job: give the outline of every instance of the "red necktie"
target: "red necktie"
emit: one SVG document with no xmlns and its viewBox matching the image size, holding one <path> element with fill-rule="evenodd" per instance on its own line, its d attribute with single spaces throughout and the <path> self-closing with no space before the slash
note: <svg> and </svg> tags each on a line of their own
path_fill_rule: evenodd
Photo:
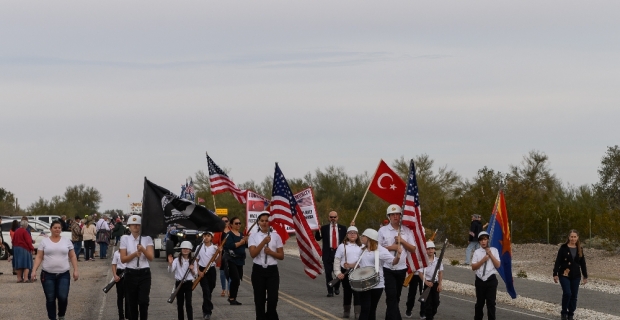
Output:
<svg viewBox="0 0 620 320">
<path fill-rule="evenodd" d="M 334 225 L 333 224 L 332 231 L 332 249 L 337 249 L 337 243 L 336 226 Z"/>
</svg>

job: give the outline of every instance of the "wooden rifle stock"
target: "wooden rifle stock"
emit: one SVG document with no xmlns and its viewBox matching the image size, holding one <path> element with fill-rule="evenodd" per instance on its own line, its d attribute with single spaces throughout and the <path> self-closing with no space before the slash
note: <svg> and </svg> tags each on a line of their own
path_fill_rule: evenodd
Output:
<svg viewBox="0 0 620 320">
<path fill-rule="evenodd" d="M 115 286 L 117 282 L 113 279 L 103 288 L 103 292 L 105 293 L 108 293 L 111 289 L 111 288 Z M 124 278 L 125 272 L 124 270 L 119 277 L 121 278 L 121 280 Z"/>
<path fill-rule="evenodd" d="M 446 238 L 444 242 L 444 245 L 441 252 L 436 265 L 435 269 L 433 273 L 433 277 L 431 278 L 434 282 L 439 271 L 442 261 L 446 247 L 447 247 L 448 239 Z M 420 296 L 421 297 L 417 300 L 424 303 L 427 299 L 430 293 L 431 287 L 427 287 Z"/>
<path fill-rule="evenodd" d="M 228 239 L 228 233 L 225 238 L 221 241 L 221 243 L 218 248 L 218 251 L 212 256 L 210 260 L 206 265 L 205 274 L 208 269 L 209 269 L 211 265 L 217 258 L 219 256 L 224 244 L 225 244 L 227 237 Z M 198 276 L 194 281 L 192 286 L 192 290 L 194 290 L 203 277 L 205 275 L 200 275 L 200 272 Z"/>
<path fill-rule="evenodd" d="M 173 291 L 171 295 L 167 301 L 168 303 L 172 303 L 174 300 L 185 280 L 189 274 L 190 270 L 190 266 L 192 266 L 196 259 L 197 255 L 195 255 L 189 262 L 187 271 L 185 273 L 178 286 Z M 197 253 L 202 247 L 203 245 L 203 241 L 196 250 Z"/>
<path fill-rule="evenodd" d="M 408 287 L 410 282 L 415 275 L 414 273 L 416 272 L 413 272 L 409 274 L 404 281 L 403 286 L 404 287 Z"/>
</svg>

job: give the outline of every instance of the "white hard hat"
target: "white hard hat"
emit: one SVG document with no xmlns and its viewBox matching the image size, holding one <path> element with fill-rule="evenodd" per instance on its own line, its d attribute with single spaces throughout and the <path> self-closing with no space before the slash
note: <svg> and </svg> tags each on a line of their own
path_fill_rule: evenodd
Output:
<svg viewBox="0 0 620 320">
<path fill-rule="evenodd" d="M 478 235 L 477 239 L 478 238 L 479 240 L 481 236 L 486 235 L 489 239 L 490 237 L 489 233 L 485 232 L 487 231 L 481 231 Z"/>
<path fill-rule="evenodd" d="M 391 204 L 393 205 L 388 206 L 386 214 L 389 217 L 390 214 L 396 214 L 394 213 L 402 214 L 402 210 L 401 206 L 395 204 Z"/>
<path fill-rule="evenodd" d="M 181 249 L 190 249 L 190 251 L 193 247 L 190 241 L 183 241 L 180 246 Z"/>
<path fill-rule="evenodd" d="M 376 241 L 378 241 L 378 233 L 376 230 L 372 229 L 368 228 L 370 229 L 366 229 L 363 233 L 362 236 L 366 236 L 366 237 Z"/>
<path fill-rule="evenodd" d="M 435 248 L 435 246 L 434 242 L 430 241 L 428 241 L 426 242 L 426 246 L 427 250 L 429 248 Z"/>
<path fill-rule="evenodd" d="M 353 231 L 358 232 L 358 230 L 355 226 L 351 226 L 347 229 L 347 233 Z"/>
<path fill-rule="evenodd" d="M 137 225 L 141 225 L 141 216 L 137 215 L 131 215 L 128 220 L 127 225 L 131 225 L 133 224 Z"/>
</svg>

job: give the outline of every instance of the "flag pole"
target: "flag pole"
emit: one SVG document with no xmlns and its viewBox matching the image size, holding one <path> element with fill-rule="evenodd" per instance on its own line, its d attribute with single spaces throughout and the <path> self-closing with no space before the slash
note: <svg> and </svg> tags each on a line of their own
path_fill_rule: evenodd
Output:
<svg viewBox="0 0 620 320">
<path fill-rule="evenodd" d="M 214 206 L 214 210 L 218 209 L 217 208 L 216 205 L 215 196 L 212 192 L 211 186 L 210 183 L 210 178 L 209 181 L 209 186 L 212 196 Z M 205 152 L 205 153 L 208 158 L 208 152 Z"/>
<path fill-rule="evenodd" d="M 369 188 L 373 181 L 377 171 L 377 170 L 381 164 L 382 158 L 377 166 L 377 169 L 375 169 L 375 172 L 372 177 L 370 181 L 362 199 L 354 216 L 352 220 L 352 223 L 354 223 L 359 212 L 367 194 L 369 190 Z"/>
</svg>

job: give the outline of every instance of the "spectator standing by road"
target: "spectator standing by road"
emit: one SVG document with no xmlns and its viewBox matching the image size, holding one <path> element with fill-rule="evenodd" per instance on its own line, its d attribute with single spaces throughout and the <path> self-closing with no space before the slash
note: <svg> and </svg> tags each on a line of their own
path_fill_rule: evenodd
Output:
<svg viewBox="0 0 620 320">
<path fill-rule="evenodd" d="M 28 221 L 24 220 L 20 220 L 20 227 L 14 232 L 12 243 L 14 252 L 13 267 L 16 271 L 17 277 L 17 283 L 29 282 L 29 274 L 32 267 L 32 255 L 34 252 L 34 248 L 32 244 L 32 238 L 30 234 L 26 229 L 28 226 Z"/>
<path fill-rule="evenodd" d="M 96 225 L 97 235 L 96 241 L 100 246 L 100 259 L 107 259 L 107 250 L 109 243 L 111 232 L 109 224 L 109 218 L 107 215 L 103 215 L 99 220 Z"/>
<path fill-rule="evenodd" d="M 576 307 L 579 285 L 581 281 L 581 277 L 583 274 L 583 284 L 586 284 L 588 278 L 585 258 L 583 254 L 583 250 L 579 240 L 579 235 L 577 230 L 572 229 L 569 233 L 566 243 L 562 245 L 558 251 L 554 266 L 553 273 L 554 283 L 560 283 L 563 291 L 561 317 L 562 320 L 572 320 Z"/>
<path fill-rule="evenodd" d="M 115 239 L 115 245 L 119 246 L 120 242 L 120 238 L 125 234 L 125 228 L 120 218 L 120 217 L 116 219 L 116 224 L 115 224 L 111 234 L 111 238 Z"/>
<path fill-rule="evenodd" d="M 76 255 L 77 261 L 81 261 L 79 259 L 79 255 L 81 251 L 82 247 L 83 236 L 81 230 L 81 226 L 80 224 L 81 220 L 80 216 L 76 215 L 70 227 L 71 233 L 71 240 L 74 246 L 74 251 Z"/>
<path fill-rule="evenodd" d="M 473 251 L 474 251 L 480 247 L 478 239 L 478 234 L 482 231 L 481 216 L 477 214 L 473 214 L 471 217 L 472 220 L 470 224 L 468 244 L 466 251 L 465 265 L 470 265 L 470 263 Z"/>
<path fill-rule="evenodd" d="M 85 261 L 89 260 L 94 261 L 95 244 L 96 234 L 96 229 L 93 223 L 92 218 L 88 218 L 85 226 L 83 227 L 82 232 L 84 242 L 85 250 Z"/>
<path fill-rule="evenodd" d="M 67 218 L 66 215 L 62 215 L 64 216 L 61 216 L 60 220 L 59 220 L 61 224 L 62 230 L 63 231 L 69 231 L 69 226 L 67 222 Z"/>
</svg>

